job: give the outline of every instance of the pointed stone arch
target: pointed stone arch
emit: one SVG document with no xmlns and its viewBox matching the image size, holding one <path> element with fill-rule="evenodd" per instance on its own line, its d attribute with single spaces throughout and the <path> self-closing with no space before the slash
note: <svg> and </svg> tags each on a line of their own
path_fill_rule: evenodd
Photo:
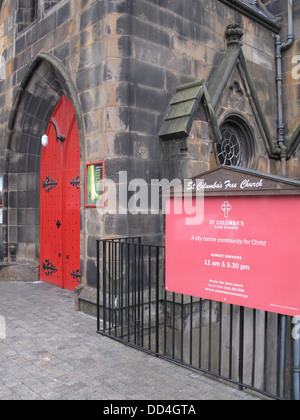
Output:
<svg viewBox="0 0 300 420">
<path fill-rule="evenodd" d="M 83 124 L 79 102 L 75 86 L 69 74 L 65 68 L 57 59 L 50 55 L 45 53 L 40 53 L 36 58 L 31 65 L 17 91 L 11 113 L 8 126 L 7 149 L 9 149 L 12 136 L 12 132 L 15 128 L 16 118 L 18 114 L 26 96 L 30 95 L 36 98 L 40 98 L 43 103 L 49 103 L 50 108 L 54 109 L 56 102 L 56 98 L 64 94 L 71 100 L 74 106 L 79 128 L 81 141 L 83 141 Z M 43 107 L 39 112 L 42 119 L 46 121 L 49 115 L 41 115 L 45 110 Z M 46 92 L 48 93 L 46 97 L 41 94 Z"/>
<path fill-rule="evenodd" d="M 241 127 L 243 132 L 241 137 L 249 139 L 247 149 L 252 152 L 250 157 L 238 163 L 253 169 L 258 169 L 260 164 L 267 166 L 272 159 L 279 161 L 281 152 L 277 142 L 276 133 L 267 119 L 256 87 L 252 77 L 249 64 L 243 51 L 242 39 L 244 32 L 240 23 L 235 23 L 228 26 L 225 33 L 227 44 L 227 50 L 215 73 L 211 77 L 209 82 L 205 80 L 191 82 L 177 87 L 164 120 L 160 133 L 163 150 L 163 169 L 165 177 L 179 178 L 188 178 L 220 164 L 217 159 L 215 145 L 223 140 L 222 126 L 226 121 L 231 122 L 235 128 Z"/>
<path fill-rule="evenodd" d="M 12 272 L 18 274 L 18 280 L 23 273 L 28 277 L 28 271 L 32 278 L 38 279 L 39 261 L 39 209 L 40 203 L 39 188 L 40 165 L 42 148 L 41 139 L 45 125 L 49 120 L 56 105 L 62 95 L 66 95 L 73 103 L 78 125 L 81 156 L 84 150 L 83 144 L 84 140 L 81 112 L 75 88 L 70 76 L 61 63 L 49 54 L 40 54 L 31 65 L 22 82 L 16 94 L 9 121 L 6 142 L 4 162 L 4 189 L 7 193 L 5 211 L 6 216 L 4 222 L 7 228 L 6 241 L 6 256 L 8 263 L 7 269 L 1 271 L 1 276 L 10 277 Z"/>
</svg>

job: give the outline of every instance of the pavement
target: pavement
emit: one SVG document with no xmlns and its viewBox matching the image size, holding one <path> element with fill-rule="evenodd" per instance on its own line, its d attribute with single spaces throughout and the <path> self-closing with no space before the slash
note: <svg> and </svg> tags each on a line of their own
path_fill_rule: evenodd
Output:
<svg viewBox="0 0 300 420">
<path fill-rule="evenodd" d="M 0 282 L 0 329 L 0 400 L 52 400 L 165 401 L 172 401 L 231 400 L 264 400 L 262 396 L 249 392 L 240 390 L 235 386 L 193 370 L 153 356 L 132 348 L 96 333 L 96 319 L 74 309 L 74 294 L 70 292 L 45 283 L 13 282 Z"/>
</svg>

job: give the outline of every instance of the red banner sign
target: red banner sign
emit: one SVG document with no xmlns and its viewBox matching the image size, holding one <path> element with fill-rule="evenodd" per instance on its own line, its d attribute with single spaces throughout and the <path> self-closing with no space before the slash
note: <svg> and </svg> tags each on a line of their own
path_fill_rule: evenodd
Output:
<svg viewBox="0 0 300 420">
<path fill-rule="evenodd" d="M 186 224 L 186 214 L 170 214 L 166 216 L 166 290 L 187 295 L 293 316 L 300 316 L 300 248 L 299 244 L 300 234 L 300 196 L 245 196 L 243 197 L 209 197 L 204 199 L 204 218 L 202 224 L 195 226 Z"/>
</svg>

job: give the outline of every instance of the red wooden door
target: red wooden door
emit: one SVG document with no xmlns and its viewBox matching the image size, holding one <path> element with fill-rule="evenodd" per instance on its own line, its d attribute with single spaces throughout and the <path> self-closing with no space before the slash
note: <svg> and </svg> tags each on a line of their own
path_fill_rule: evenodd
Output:
<svg viewBox="0 0 300 420">
<path fill-rule="evenodd" d="M 62 96 L 53 113 L 51 119 L 57 127 L 59 133 L 66 136 L 65 142 L 56 141 L 56 133 L 52 124 L 48 124 L 47 133 L 50 142 L 47 147 L 43 148 L 41 162 L 40 193 L 40 280 L 44 281 L 72 291 L 80 282 L 80 153 L 78 127 L 73 104 L 66 96 Z"/>
</svg>

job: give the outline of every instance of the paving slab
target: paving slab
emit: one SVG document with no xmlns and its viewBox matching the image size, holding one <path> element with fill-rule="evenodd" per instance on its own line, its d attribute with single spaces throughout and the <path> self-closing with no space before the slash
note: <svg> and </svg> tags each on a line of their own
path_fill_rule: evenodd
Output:
<svg viewBox="0 0 300 420">
<path fill-rule="evenodd" d="M 240 390 L 229 383 L 217 380 L 209 376 L 137 350 L 96 333 L 96 319 L 80 312 L 75 311 L 74 293 L 42 282 L 35 283 L 17 282 L 0 282 L 0 317 L 5 320 L 5 338 L 0 340 L 0 400 L 49 400 L 166 401 L 237 400 L 263 400 L 263 396 Z"/>
</svg>

